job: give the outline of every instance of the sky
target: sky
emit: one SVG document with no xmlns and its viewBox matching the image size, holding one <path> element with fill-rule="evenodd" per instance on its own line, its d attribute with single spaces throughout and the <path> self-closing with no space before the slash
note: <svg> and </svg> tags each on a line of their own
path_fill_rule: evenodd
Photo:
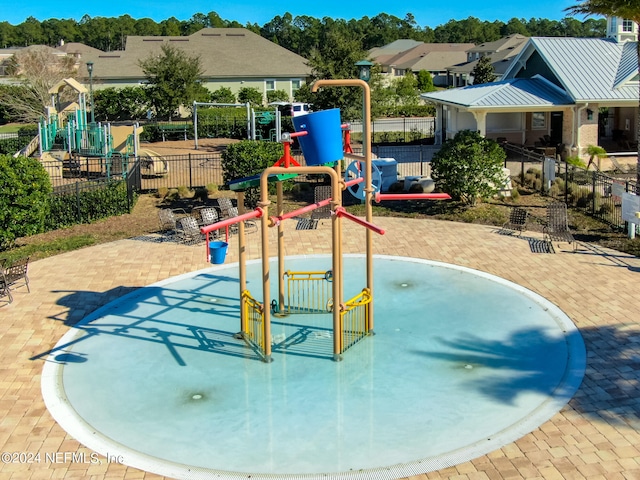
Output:
<svg viewBox="0 0 640 480">
<path fill-rule="evenodd" d="M 577 4 L 577 0 L 546 0 L 530 1 L 478 0 L 395 2 L 387 0 L 354 0 L 347 2 L 332 0 L 305 2 L 298 0 L 271 1 L 259 0 L 236 0 L 219 3 L 205 0 L 59 0 L 30 0 L 24 1 L 0 0 L 0 20 L 17 26 L 31 16 L 40 21 L 54 18 L 79 20 L 87 13 L 90 17 L 117 17 L 127 14 L 135 19 L 150 18 L 157 22 L 173 17 L 179 20 L 188 20 L 196 13 L 216 12 L 224 20 L 236 20 L 242 24 L 255 23 L 261 26 L 277 16 L 281 16 L 288 12 L 294 17 L 304 15 L 321 19 L 325 17 L 349 19 L 359 19 L 365 16 L 373 17 L 383 12 L 403 19 L 407 13 L 413 14 L 419 26 L 434 28 L 451 20 L 461 20 L 472 16 L 484 21 L 507 21 L 514 17 L 528 20 L 532 18 L 545 18 L 551 20 L 560 20 L 566 16 L 564 8 Z"/>
</svg>

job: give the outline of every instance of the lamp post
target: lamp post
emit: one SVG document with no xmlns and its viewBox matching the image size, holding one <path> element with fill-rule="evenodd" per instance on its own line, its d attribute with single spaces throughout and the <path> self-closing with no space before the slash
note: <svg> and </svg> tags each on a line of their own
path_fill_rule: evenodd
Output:
<svg viewBox="0 0 640 480">
<path fill-rule="evenodd" d="M 90 97 L 91 119 L 91 123 L 94 124 L 95 122 L 94 106 L 93 97 L 93 90 L 92 81 L 93 67 L 94 65 L 92 61 L 87 61 L 86 64 L 87 70 L 89 74 L 90 92 Z"/>
<path fill-rule="evenodd" d="M 366 60 L 362 60 L 355 63 L 359 70 L 359 79 L 360 79 L 368 83 L 371 77 L 371 67 L 374 66 L 372 62 Z"/>
</svg>

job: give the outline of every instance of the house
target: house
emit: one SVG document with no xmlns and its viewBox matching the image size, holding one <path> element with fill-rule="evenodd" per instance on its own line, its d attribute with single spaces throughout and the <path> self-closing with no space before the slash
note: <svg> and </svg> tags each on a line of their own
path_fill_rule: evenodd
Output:
<svg viewBox="0 0 640 480">
<path fill-rule="evenodd" d="M 638 104 L 638 76 L 637 25 L 622 18 L 608 19 L 608 38 L 533 37 L 529 39 L 498 82 L 422 94 L 422 98 L 437 105 L 436 141 L 441 142 L 454 136 L 458 131 L 466 129 L 476 130 L 486 137 L 506 140 L 520 145 L 556 147 L 567 154 L 583 154 L 589 145 L 599 145 L 607 138 L 620 141 L 620 148 L 629 148 L 623 141 L 635 139 Z"/>
<path fill-rule="evenodd" d="M 407 71 L 417 72 L 424 70 L 430 72 L 435 86 L 447 86 L 449 82 L 447 69 L 451 65 L 457 64 L 465 61 L 467 57 L 466 51 L 475 45 L 471 43 L 427 43 L 404 39 L 393 42 L 383 47 L 376 48 L 369 50 L 369 57 L 377 64 L 381 66 L 381 72 L 386 82 L 390 82 L 393 78 L 404 76 Z"/>
<path fill-rule="evenodd" d="M 203 85 L 211 91 L 224 87 L 229 88 L 235 95 L 242 87 L 254 87 L 265 94 L 271 90 L 285 90 L 293 100 L 293 94 L 310 78 L 311 72 L 306 59 L 244 28 L 205 28 L 189 36 L 127 36 L 125 50 L 106 52 L 78 43 L 63 43 L 56 49 L 51 49 L 53 55 L 70 55 L 76 58 L 79 78 L 88 85 L 89 78 L 85 63 L 93 62 L 92 80 L 94 89 L 143 85 L 147 82 L 139 62 L 161 53 L 162 45 L 171 45 L 185 50 L 189 56 L 199 56 L 203 73 Z M 0 62 L 4 56 L 8 58 L 15 53 L 15 49 L 0 50 Z M 5 82 L 11 79 L 0 79 Z"/>
<path fill-rule="evenodd" d="M 510 66 L 513 59 L 519 54 L 528 39 L 526 36 L 519 34 L 513 34 L 496 41 L 483 43 L 467 50 L 467 58 L 465 63 L 450 66 L 447 70 L 450 82 L 449 85 L 455 87 L 469 85 L 473 83 L 473 77 L 471 74 L 477 64 L 479 59 L 483 57 L 490 57 L 496 76 L 496 80 L 500 80 L 505 72 Z"/>
</svg>

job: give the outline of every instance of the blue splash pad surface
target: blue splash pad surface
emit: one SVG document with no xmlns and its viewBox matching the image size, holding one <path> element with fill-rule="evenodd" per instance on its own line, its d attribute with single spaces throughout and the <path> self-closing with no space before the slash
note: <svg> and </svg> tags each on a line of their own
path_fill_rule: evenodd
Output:
<svg viewBox="0 0 640 480">
<path fill-rule="evenodd" d="M 372 478 L 378 471 L 401 477 L 447 466 L 487 453 L 523 435 L 556 413 L 576 391 L 584 371 L 584 346 L 577 330 L 560 310 L 532 292 L 493 276 L 444 264 L 398 257 L 375 257 L 375 335 L 364 339 L 346 352 L 341 363 L 332 361 L 332 318 L 330 314 L 272 317 L 272 335 L 277 339 L 271 364 L 262 363 L 251 349 L 232 335 L 239 330 L 238 264 L 220 266 L 171 279 L 138 290 L 98 310 L 62 338 L 51 358 L 80 360 L 48 364 L 43 375 L 44 400 L 60 424 L 83 443 L 104 455 L 119 452 L 125 463 L 162 474 L 189 479 L 198 472 L 237 476 L 320 476 Z M 365 286 L 365 261 L 363 256 L 345 257 L 345 299 L 352 297 Z M 332 262 L 329 256 L 288 257 L 287 270 L 329 270 Z M 249 291 L 260 300 L 261 263 L 253 262 L 248 265 Z M 274 282 L 271 295 L 278 295 Z"/>
</svg>

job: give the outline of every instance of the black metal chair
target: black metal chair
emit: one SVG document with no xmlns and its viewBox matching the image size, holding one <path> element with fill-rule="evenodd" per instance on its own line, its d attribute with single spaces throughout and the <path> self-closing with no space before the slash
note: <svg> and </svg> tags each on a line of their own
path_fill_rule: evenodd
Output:
<svg viewBox="0 0 640 480">
<path fill-rule="evenodd" d="M 547 223 L 543 228 L 543 235 L 545 240 L 550 244 L 554 241 L 561 242 L 566 242 L 572 244 L 574 252 L 577 247 L 577 243 L 570 230 L 568 223 L 568 216 L 566 204 L 557 202 L 559 203 L 553 203 L 547 206 Z"/>
<path fill-rule="evenodd" d="M 0 296 L 7 296 L 10 304 L 13 300 L 13 296 L 11 291 L 22 286 L 26 286 L 28 292 L 30 293 L 28 270 L 29 257 L 10 262 L 5 259 L 0 267 Z"/>
<path fill-rule="evenodd" d="M 503 230 L 510 230 L 519 232 L 518 235 L 520 235 L 526 228 L 526 223 L 528 215 L 528 212 L 524 209 L 520 207 L 516 207 L 511 209 L 509 219 L 503 226 Z"/>
</svg>

